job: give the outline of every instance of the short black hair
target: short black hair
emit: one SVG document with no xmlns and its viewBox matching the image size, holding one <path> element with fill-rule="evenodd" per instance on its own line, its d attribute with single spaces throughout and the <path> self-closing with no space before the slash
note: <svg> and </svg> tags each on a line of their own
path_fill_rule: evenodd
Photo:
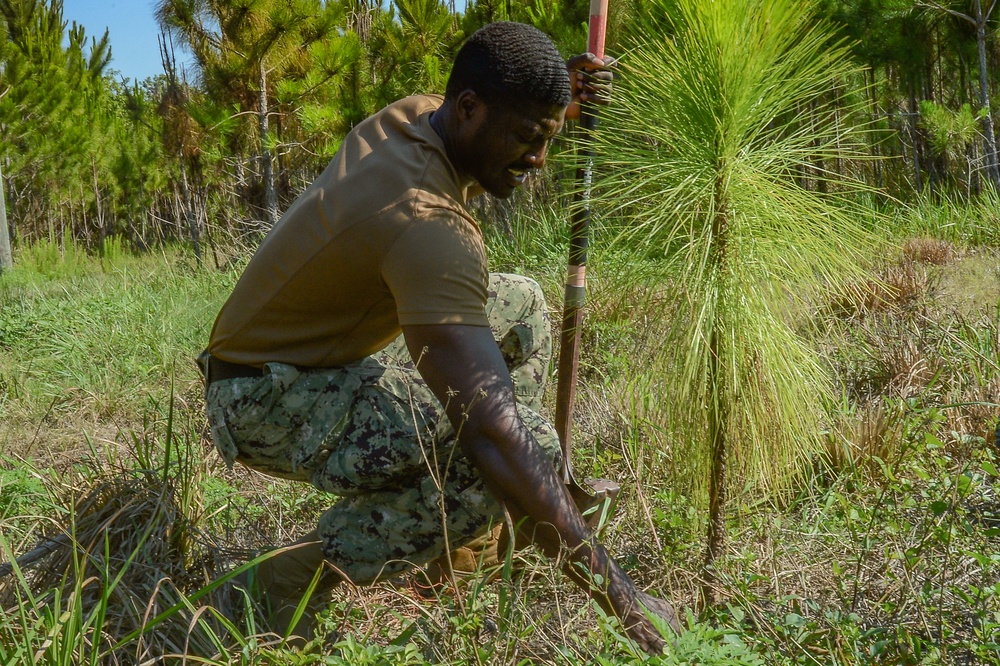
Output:
<svg viewBox="0 0 1000 666">
<path fill-rule="evenodd" d="M 525 102 L 556 106 L 567 106 L 572 99 L 569 77 L 565 62 L 553 43 L 545 33 L 530 25 L 505 21 L 489 24 L 474 33 L 463 45 L 456 56 L 446 89 L 446 99 L 454 99 L 464 90 L 471 89 L 488 104 L 498 104 L 509 106 Z"/>
</svg>

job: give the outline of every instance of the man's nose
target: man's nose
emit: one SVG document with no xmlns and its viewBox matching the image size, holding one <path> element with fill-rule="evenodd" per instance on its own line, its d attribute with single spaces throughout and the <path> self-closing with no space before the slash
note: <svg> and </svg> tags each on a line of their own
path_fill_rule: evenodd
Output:
<svg viewBox="0 0 1000 666">
<path fill-rule="evenodd" d="M 526 155 L 526 161 L 535 169 L 542 169 L 544 165 L 547 153 L 548 145 L 548 141 L 538 148 L 531 151 Z"/>
</svg>

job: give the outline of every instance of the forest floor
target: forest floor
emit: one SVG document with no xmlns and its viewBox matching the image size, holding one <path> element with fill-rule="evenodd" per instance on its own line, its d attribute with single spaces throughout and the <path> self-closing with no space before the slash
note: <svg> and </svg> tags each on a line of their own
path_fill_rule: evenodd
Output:
<svg viewBox="0 0 1000 666">
<path fill-rule="evenodd" d="M 531 552 L 515 554 L 492 578 L 473 576 L 426 599 L 404 577 L 366 589 L 341 587 L 321 623 L 320 638 L 297 653 L 264 635 L 250 613 L 235 626 L 213 610 L 235 602 L 211 581 L 258 549 L 288 540 L 311 528 L 330 500 L 316 490 L 222 465 L 209 442 L 200 381 L 193 360 L 203 345 L 214 317 L 238 275 L 238 268 L 200 268 L 182 251 L 136 257 L 122 251 L 98 260 L 77 249 L 42 245 L 20 252 L 18 269 L 0 278 L 0 562 L 28 552 L 46 538 L 66 534 L 82 548 L 58 547 L 31 566 L 0 579 L 0 664 L 151 664 L 164 655 L 188 653 L 209 664 L 630 664 L 648 660 L 549 564 Z M 1000 664 L 1000 461 L 996 431 L 1000 418 L 1000 247 L 969 247 L 931 238 L 910 238 L 880 268 L 882 297 L 828 313 L 808 333 L 837 377 L 842 396 L 829 406 L 828 455 L 813 462 L 794 491 L 772 498 L 752 488 L 730 487 L 727 555 L 717 564 L 722 604 L 697 613 L 705 522 L 704 507 L 661 471 L 671 452 L 657 449 L 646 425 L 632 421 L 622 388 L 637 369 L 626 360 L 639 324 L 596 306 L 584 356 L 585 373 L 580 400 L 578 471 L 620 480 L 624 490 L 616 516 L 605 528 L 605 540 L 641 586 L 684 607 L 686 630 L 655 664 Z M 557 277 L 542 283 L 556 297 Z"/>
</svg>

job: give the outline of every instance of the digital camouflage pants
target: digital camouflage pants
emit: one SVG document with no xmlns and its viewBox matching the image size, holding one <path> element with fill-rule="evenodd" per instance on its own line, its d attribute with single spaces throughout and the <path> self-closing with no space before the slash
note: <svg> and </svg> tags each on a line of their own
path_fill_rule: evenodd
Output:
<svg viewBox="0 0 1000 666">
<path fill-rule="evenodd" d="M 238 461 L 253 469 L 287 479 L 306 481 L 338 498 L 319 520 L 318 531 L 325 557 L 352 581 L 361 585 L 423 564 L 481 535 L 502 517 L 502 508 L 457 445 L 455 434 L 441 405 L 416 372 L 401 337 L 379 354 L 342 368 L 301 370 L 283 363 L 266 363 L 264 377 L 227 379 L 214 382 L 207 389 L 207 411 L 216 447 L 228 464 Z M 491 274 L 487 312 L 491 328 L 512 376 L 521 418 L 557 466 L 562 452 L 554 429 L 539 413 L 551 352 L 551 333 L 542 291 L 534 281 L 517 275 Z"/>
</svg>

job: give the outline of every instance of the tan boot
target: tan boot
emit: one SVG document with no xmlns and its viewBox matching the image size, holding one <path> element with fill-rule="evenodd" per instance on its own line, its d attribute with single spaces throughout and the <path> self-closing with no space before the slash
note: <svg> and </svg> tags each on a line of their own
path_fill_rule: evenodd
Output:
<svg viewBox="0 0 1000 666">
<path fill-rule="evenodd" d="M 418 594 L 426 598 L 437 596 L 449 582 L 454 583 L 480 570 L 494 567 L 491 580 L 500 575 L 498 564 L 505 558 L 510 545 L 510 534 L 505 521 L 480 537 L 434 560 L 413 576 L 412 583 Z M 583 479 L 582 485 L 573 485 L 571 493 L 578 508 L 583 514 L 588 526 L 596 532 L 613 518 L 620 488 L 617 483 L 601 479 Z M 530 536 L 518 532 L 514 541 L 513 552 L 518 552 L 531 545 Z"/>
<path fill-rule="evenodd" d="M 261 562 L 252 571 L 249 591 L 257 597 L 267 616 L 270 630 L 283 637 L 296 636 L 299 640 L 291 642 L 300 646 L 314 637 L 315 616 L 329 604 L 333 590 L 342 579 L 327 562 L 322 552 L 320 544 L 314 531 L 282 549 L 279 553 Z M 303 614 L 293 627 L 292 623 L 296 610 L 312 584 L 318 570 L 321 576 L 307 602 Z"/>
<path fill-rule="evenodd" d="M 414 575 L 413 586 L 422 597 L 431 598 L 440 594 L 449 582 L 453 584 L 484 569 L 496 568 L 502 556 L 506 555 L 506 543 L 501 551 L 499 547 L 501 541 L 505 541 L 506 531 L 505 525 L 499 524 L 490 531 L 468 543 L 434 560 Z"/>
</svg>

